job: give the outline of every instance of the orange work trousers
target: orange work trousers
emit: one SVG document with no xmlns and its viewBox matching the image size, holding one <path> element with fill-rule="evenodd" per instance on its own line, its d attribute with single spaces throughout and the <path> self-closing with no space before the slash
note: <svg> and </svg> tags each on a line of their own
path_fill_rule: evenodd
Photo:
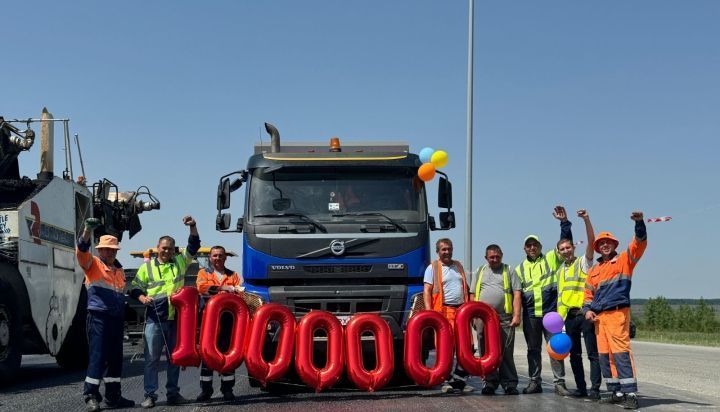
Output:
<svg viewBox="0 0 720 412">
<path fill-rule="evenodd" d="M 597 316 L 595 327 L 595 332 L 597 340 L 599 360 L 603 377 L 605 378 L 608 391 L 616 392 L 631 393 L 637 392 L 637 381 L 634 361 L 630 345 L 629 327 L 630 321 L 630 307 L 600 312 Z"/>
</svg>

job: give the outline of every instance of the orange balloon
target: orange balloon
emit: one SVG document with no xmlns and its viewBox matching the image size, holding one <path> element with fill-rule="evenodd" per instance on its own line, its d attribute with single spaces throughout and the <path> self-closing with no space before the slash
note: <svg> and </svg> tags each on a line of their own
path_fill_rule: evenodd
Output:
<svg viewBox="0 0 720 412">
<path fill-rule="evenodd" d="M 433 179 L 435 175 L 436 171 L 435 166 L 431 163 L 424 163 L 418 170 L 418 177 L 422 180 L 426 182 L 427 182 Z"/>
<path fill-rule="evenodd" d="M 546 346 L 546 348 L 550 357 L 556 360 L 564 360 L 569 354 L 569 352 L 568 352 L 564 354 L 559 354 L 553 351 L 549 343 Z"/>
</svg>

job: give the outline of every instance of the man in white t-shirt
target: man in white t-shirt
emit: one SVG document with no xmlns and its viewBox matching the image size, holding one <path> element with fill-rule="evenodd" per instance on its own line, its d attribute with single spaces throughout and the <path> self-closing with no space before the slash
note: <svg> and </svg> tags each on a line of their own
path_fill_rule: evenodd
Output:
<svg viewBox="0 0 720 412">
<path fill-rule="evenodd" d="M 595 239 L 593 228 L 587 210 L 581 209 L 576 214 L 584 220 L 587 236 L 587 247 L 584 255 L 580 257 L 575 257 L 575 246 L 571 240 L 561 239 L 557 244 L 557 249 L 564 261 L 557 272 L 558 284 L 558 295 L 557 304 L 558 312 L 565 320 L 565 329 L 572 342 L 572 347 L 570 353 L 570 362 L 577 389 L 570 394 L 576 397 L 587 397 L 598 401 L 601 382 L 601 375 L 595 331 L 593 322 L 585 319 L 581 309 L 583 304 L 585 283 L 588 272 L 593 263 L 593 247 Z M 589 391 L 584 377 L 584 370 L 582 358 L 581 334 L 584 339 L 588 358 L 590 363 L 590 380 L 591 385 Z"/>
<path fill-rule="evenodd" d="M 424 297 L 425 309 L 439 312 L 447 319 L 454 329 L 456 310 L 464 303 L 469 301 L 468 284 L 464 270 L 460 262 L 452 259 L 453 247 L 451 239 L 443 238 L 436 241 L 436 250 L 438 258 L 427 267 L 424 276 Z M 466 384 L 467 373 L 457 364 L 452 377 L 442 388 L 443 393 L 465 393 L 473 391 L 472 387 Z"/>
</svg>

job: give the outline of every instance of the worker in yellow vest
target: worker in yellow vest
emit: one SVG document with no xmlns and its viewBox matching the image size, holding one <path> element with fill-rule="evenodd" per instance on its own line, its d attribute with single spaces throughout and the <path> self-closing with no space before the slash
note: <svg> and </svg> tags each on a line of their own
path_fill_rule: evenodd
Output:
<svg viewBox="0 0 720 412">
<path fill-rule="evenodd" d="M 502 262 L 503 253 L 500 247 L 494 243 L 486 247 L 485 259 L 487 263 L 473 273 L 470 291 L 471 301 L 481 301 L 493 307 L 498 314 L 501 326 L 502 352 L 502 361 L 498 370 L 486 375 L 481 393 L 485 395 L 493 395 L 500 384 L 502 386 L 506 395 L 518 395 L 518 376 L 514 361 L 515 328 L 520 324 L 521 310 L 521 284 L 515 270 Z M 478 320 L 478 346 L 481 351 L 484 347 L 483 330 L 482 322 Z"/>
<path fill-rule="evenodd" d="M 539 393 L 543 391 L 541 384 L 542 354 L 542 339 L 549 341 L 551 335 L 543 326 L 543 315 L 557 310 L 557 283 L 556 272 L 562 263 L 562 259 L 555 248 L 546 254 L 542 254 L 542 245 L 537 235 L 530 235 L 525 238 L 524 247 L 527 258 L 517 266 L 516 271 L 520 277 L 522 288 L 523 322 L 523 330 L 527 346 L 527 355 L 530 381 L 527 387 L 522 390 L 526 394 Z M 565 384 L 563 361 L 550 358 L 550 363 L 553 373 L 555 393 L 562 396 L 571 395 Z M 556 206 L 553 213 L 554 217 L 560 221 L 561 232 L 560 239 L 572 239 L 571 225 L 563 206 Z"/>
<path fill-rule="evenodd" d="M 577 210 L 578 217 L 582 218 L 586 227 L 587 240 L 585 254 L 580 257 L 575 257 L 575 246 L 572 240 L 562 238 L 557 244 L 558 252 L 564 260 L 557 273 L 558 283 L 558 292 L 557 311 L 565 321 L 565 329 L 572 342 L 570 353 L 570 362 L 577 389 L 570 394 L 576 397 L 586 397 L 597 401 L 600 397 L 601 374 L 594 322 L 585 319 L 582 310 L 587 273 L 593 264 L 595 235 L 589 215 L 585 209 Z M 582 354 L 581 334 L 584 339 L 586 350 L 590 365 L 590 389 L 588 392 L 584 374 Z"/>
</svg>

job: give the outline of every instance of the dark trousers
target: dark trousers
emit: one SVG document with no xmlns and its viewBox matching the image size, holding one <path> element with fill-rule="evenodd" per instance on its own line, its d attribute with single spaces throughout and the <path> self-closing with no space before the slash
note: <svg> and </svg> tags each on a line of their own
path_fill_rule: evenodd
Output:
<svg viewBox="0 0 720 412">
<path fill-rule="evenodd" d="M 539 383 L 542 381 L 541 375 L 542 363 L 541 353 L 544 349 L 542 341 L 544 335 L 546 343 L 551 338 L 552 334 L 545 330 L 542 323 L 542 318 L 536 317 L 530 317 L 524 314 L 523 319 L 523 330 L 527 346 L 527 355 L 529 371 L 529 377 L 532 382 Z M 550 362 L 553 374 L 555 384 L 564 384 L 565 381 L 564 362 L 550 358 Z"/>
<path fill-rule="evenodd" d="M 570 363 L 577 388 L 582 391 L 587 389 L 586 382 L 584 376 L 584 368 L 582 358 L 582 351 L 581 334 L 584 339 L 585 346 L 590 364 L 590 390 L 599 391 L 601 383 L 601 374 L 594 323 L 585 319 L 581 311 L 573 309 L 568 314 L 565 323 L 566 332 L 570 338 L 572 343 L 572 347 L 570 353 Z"/>
<path fill-rule="evenodd" d="M 218 348 L 223 352 L 229 349 L 233 324 L 233 316 L 228 313 L 222 313 L 220 319 L 220 326 L 218 335 Z M 213 393 L 213 388 L 212 384 L 213 376 L 213 370 L 206 367 L 204 363 L 201 363 L 200 382 L 201 391 L 206 392 Z M 222 393 L 232 392 L 235 382 L 235 371 L 231 371 L 231 372 L 220 374 L 221 386 L 220 388 Z"/>
<path fill-rule="evenodd" d="M 500 384 L 505 391 L 512 388 L 516 388 L 518 384 L 518 376 L 514 361 L 515 327 L 509 326 L 513 315 L 500 314 L 500 324 L 502 355 L 502 360 L 498 369 L 487 375 L 484 380 L 487 386 L 495 390 Z M 479 321 L 476 324 L 478 332 L 478 345 L 480 349 L 480 355 L 483 356 L 485 346 L 483 330 L 483 322 Z"/>
<path fill-rule="evenodd" d="M 115 402 L 121 397 L 121 386 L 120 382 L 123 360 L 123 338 L 124 326 L 122 317 L 112 316 L 101 312 L 89 310 L 87 315 L 86 324 L 87 336 L 89 347 L 89 362 L 84 386 L 83 397 L 86 402 L 94 397 L 98 402 L 102 400 L 99 390 L 100 381 L 105 381 L 105 397 L 108 402 Z"/>
</svg>

